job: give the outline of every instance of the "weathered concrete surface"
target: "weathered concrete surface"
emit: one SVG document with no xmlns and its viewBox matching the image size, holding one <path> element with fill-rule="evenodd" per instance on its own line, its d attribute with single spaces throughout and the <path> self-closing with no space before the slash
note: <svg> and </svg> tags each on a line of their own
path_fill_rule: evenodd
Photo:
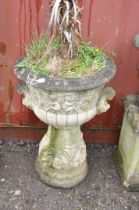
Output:
<svg viewBox="0 0 139 210">
<path fill-rule="evenodd" d="M 111 107 L 108 103 L 108 100 L 112 100 L 115 95 L 115 91 L 109 87 L 104 87 L 104 85 L 92 89 L 72 92 L 56 91 L 45 90 L 31 86 L 24 85 L 17 89 L 21 92 L 24 93 L 25 97 L 22 102 L 26 106 L 32 110 L 33 110 L 37 117 L 44 122 L 48 124 L 48 131 L 43 138 L 40 144 L 39 152 L 36 163 L 36 170 L 40 176 L 41 180 L 52 186 L 65 188 L 69 188 L 74 186 L 78 184 L 83 181 L 86 175 L 88 170 L 86 156 L 86 149 L 82 133 L 79 126 L 88 121 L 98 114 L 105 112 Z"/>
<path fill-rule="evenodd" d="M 119 171 L 121 176 L 124 187 L 128 189 L 129 190 L 135 191 L 139 191 L 139 100 L 138 96 L 128 95 L 130 96 L 126 96 L 124 101 L 125 103 L 125 110 L 122 127 L 121 131 L 119 144 L 118 149 L 118 151 L 116 157 L 117 166 L 119 167 Z"/>
<path fill-rule="evenodd" d="M 88 169 L 86 157 L 86 146 L 83 139 L 83 135 L 81 131 L 79 126 L 75 127 L 71 129 L 66 128 L 64 129 L 59 129 L 52 127 L 54 126 L 49 126 L 46 135 L 45 135 L 40 143 L 39 150 L 39 152 L 36 163 L 36 169 L 38 173 L 40 176 L 41 180 L 53 186 L 58 187 L 68 188 L 74 186 L 78 184 L 86 177 Z"/>
<path fill-rule="evenodd" d="M 40 89 L 47 90 L 67 91 L 71 92 L 84 90 L 93 89 L 97 87 L 105 85 L 105 84 L 113 78 L 116 72 L 116 66 L 113 60 L 112 60 L 108 58 L 106 62 L 106 66 L 100 71 L 96 71 L 96 72 L 89 76 L 84 77 L 72 78 L 67 78 L 51 77 L 35 75 L 31 72 L 31 69 L 21 68 L 16 66 L 18 62 L 19 62 L 24 58 L 19 58 L 16 63 L 14 69 L 15 73 L 17 77 L 28 85 L 31 86 L 33 86 Z"/>
<path fill-rule="evenodd" d="M 40 176 L 41 179 L 48 184 L 56 187 L 69 188 L 79 184 L 86 176 L 88 170 L 86 156 L 86 149 L 80 129 L 80 126 L 94 117 L 99 114 L 107 111 L 110 107 L 107 101 L 112 100 L 115 95 L 115 91 L 109 87 L 105 87 L 106 83 L 113 78 L 116 72 L 116 66 L 114 62 L 107 57 L 105 67 L 100 70 L 102 71 L 94 71 L 91 76 L 75 78 L 55 78 L 47 76 L 45 77 L 35 75 L 30 69 L 15 66 L 14 70 L 17 77 L 22 81 L 24 85 L 18 86 L 19 93 L 23 93 L 25 97 L 22 101 L 23 105 L 31 109 L 40 120 L 48 124 L 48 131 L 40 144 L 39 152 L 36 163 L 36 170 Z M 17 64 L 22 58 L 15 63 Z"/>
<path fill-rule="evenodd" d="M 103 144 L 88 144 L 87 146 L 89 173 L 84 182 L 74 188 L 70 189 L 57 189 L 50 187 L 39 180 L 34 168 L 34 164 L 38 150 L 38 144 L 30 143 L 15 143 L 11 142 L 3 144 L 3 146 L 1 141 L 0 145 L 0 210 L 125 210 L 123 209 L 132 210 L 139 210 L 139 193 L 135 192 L 128 192 L 124 189 L 120 183 L 120 179 L 115 166 L 113 155 L 116 149 L 116 146 L 107 145 Z"/>
</svg>

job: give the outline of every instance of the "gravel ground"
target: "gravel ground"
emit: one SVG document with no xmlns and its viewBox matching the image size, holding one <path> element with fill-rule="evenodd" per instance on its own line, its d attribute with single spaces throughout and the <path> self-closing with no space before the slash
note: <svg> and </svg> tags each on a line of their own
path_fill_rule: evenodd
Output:
<svg viewBox="0 0 139 210">
<path fill-rule="evenodd" d="M 109 145 L 103 144 L 87 144 L 89 171 L 87 178 L 81 184 L 74 188 L 70 189 L 56 189 L 46 185 L 40 181 L 34 170 L 34 162 L 37 155 L 38 145 L 37 143 L 23 142 L 6 142 L 0 141 L 0 210 L 122 210 L 126 209 L 131 210 L 139 210 L 139 192 L 128 192 L 124 190 L 120 183 L 120 179 L 115 167 L 113 156 L 114 151 L 116 150 L 116 146 Z"/>
</svg>

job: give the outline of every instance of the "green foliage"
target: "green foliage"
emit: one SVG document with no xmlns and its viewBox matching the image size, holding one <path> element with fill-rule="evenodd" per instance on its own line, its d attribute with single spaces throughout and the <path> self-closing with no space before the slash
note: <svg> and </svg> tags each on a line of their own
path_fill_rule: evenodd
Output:
<svg viewBox="0 0 139 210">
<path fill-rule="evenodd" d="M 94 61 L 96 61 L 97 65 L 96 68 L 97 66 L 96 70 L 102 68 L 100 67 L 104 67 L 105 60 L 104 58 L 106 57 L 103 51 L 102 51 L 98 48 L 96 48 L 90 47 L 88 43 L 83 43 L 79 46 L 78 50 L 77 59 L 75 62 L 74 67 L 78 69 L 87 70 L 85 69 L 91 67 Z"/>
<path fill-rule="evenodd" d="M 48 42 L 48 37 L 45 35 L 38 40 L 34 40 L 25 48 L 27 57 L 23 60 L 17 64 L 17 67 L 22 68 L 27 67 L 25 68 L 30 68 L 36 75 L 49 76 L 47 75 L 54 76 L 54 68 L 56 72 L 58 68 L 58 71 L 57 76 L 66 77 L 74 77 L 87 76 L 91 74 L 95 71 L 99 71 L 100 70 L 105 66 L 106 62 L 106 56 L 104 52 L 102 51 L 97 47 L 90 47 L 88 43 L 80 43 L 76 50 L 76 53 L 73 59 L 64 60 L 61 56 L 60 54 L 61 50 L 61 37 L 57 36 L 58 37 L 51 42 Z M 55 59 L 61 59 L 62 66 L 60 67 L 55 64 L 54 63 L 50 65 L 50 60 L 53 61 L 55 56 Z"/>
<path fill-rule="evenodd" d="M 32 70 L 36 75 L 59 77 L 78 77 L 87 76 L 93 74 L 95 71 L 99 71 L 106 66 L 106 56 L 104 52 L 97 47 L 90 47 L 88 43 L 82 43 L 78 44 L 79 38 L 81 38 L 81 32 L 80 13 L 81 9 L 79 8 L 78 3 L 74 0 L 52 0 L 50 8 L 51 8 L 51 13 L 50 20 L 48 26 L 48 31 L 52 31 L 48 38 L 47 32 L 38 39 L 34 39 L 30 44 L 25 47 L 26 54 L 26 58 L 17 64 L 17 67 L 22 68 L 28 68 Z"/>
<path fill-rule="evenodd" d="M 22 68 L 29 68 L 37 75 L 47 76 L 51 74 L 51 68 L 50 70 L 47 66 L 49 62 L 51 55 L 49 52 L 48 56 L 44 56 L 45 51 L 47 46 L 48 46 L 48 37 L 46 34 L 39 39 L 34 39 L 30 44 L 25 47 L 26 54 L 27 56 L 24 60 L 20 61 L 17 65 L 17 67 Z M 60 37 L 58 37 L 50 44 L 49 49 L 50 47 L 50 52 L 52 52 L 56 54 L 59 50 L 61 45 L 61 41 Z M 44 57 L 43 58 L 43 59 L 40 58 Z"/>
<path fill-rule="evenodd" d="M 58 53 L 61 47 L 61 37 L 59 36 L 57 36 L 53 41 L 51 44 L 51 49 L 56 50 Z"/>
<path fill-rule="evenodd" d="M 69 77 L 77 77 L 86 75 L 86 76 L 92 73 L 97 70 L 97 71 L 103 69 L 101 68 L 105 67 L 106 61 L 106 56 L 104 52 L 97 47 L 96 48 L 90 47 L 88 43 L 83 43 L 85 42 L 81 43 L 77 50 L 77 54 L 75 60 L 74 58 L 69 66 L 64 65 L 61 70 L 62 74 L 63 75 Z"/>
<path fill-rule="evenodd" d="M 40 59 L 45 50 L 46 46 L 46 44 L 48 41 L 48 36 L 46 35 L 42 36 L 41 38 L 37 39 L 33 39 L 31 43 L 25 47 L 26 54 L 28 58 L 38 60 L 36 59 Z"/>
</svg>

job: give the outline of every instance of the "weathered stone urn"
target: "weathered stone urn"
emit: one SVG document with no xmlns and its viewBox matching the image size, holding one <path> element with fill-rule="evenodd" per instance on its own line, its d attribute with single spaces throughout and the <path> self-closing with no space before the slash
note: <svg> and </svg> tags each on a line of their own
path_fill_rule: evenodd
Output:
<svg viewBox="0 0 139 210">
<path fill-rule="evenodd" d="M 69 188 L 75 186 L 83 180 L 87 174 L 86 146 L 83 139 L 83 135 L 79 127 L 84 123 L 92 119 L 96 115 L 107 111 L 110 106 L 107 102 L 107 100 L 111 100 L 115 95 L 115 91 L 109 87 L 104 88 L 105 84 L 115 75 L 116 69 L 114 62 L 108 59 L 105 67 L 101 71 L 97 71 L 91 77 L 75 78 L 63 78 L 41 77 L 33 75 L 30 69 L 20 68 L 15 67 L 15 72 L 18 78 L 24 82 L 20 88 L 20 92 L 24 94 L 23 104 L 34 112 L 37 117 L 42 121 L 48 124 L 48 131 L 44 136 L 40 143 L 38 155 L 36 162 L 36 170 L 42 180 L 48 184 L 57 187 Z"/>
<path fill-rule="evenodd" d="M 120 173 L 123 185 L 127 190 L 135 191 L 139 191 L 139 95 L 129 95 L 124 98 L 124 109 L 125 109 L 122 127 L 120 135 L 119 145 L 118 146 L 118 150 L 115 156 L 118 169 Z"/>
</svg>

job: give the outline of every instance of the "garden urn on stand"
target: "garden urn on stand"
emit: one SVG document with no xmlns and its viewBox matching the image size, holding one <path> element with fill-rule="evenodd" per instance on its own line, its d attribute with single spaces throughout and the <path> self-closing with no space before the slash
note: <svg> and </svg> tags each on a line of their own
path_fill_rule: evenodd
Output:
<svg viewBox="0 0 139 210">
<path fill-rule="evenodd" d="M 52 186 L 65 188 L 69 188 L 74 186 L 81 182 L 85 177 L 87 173 L 86 146 L 83 139 L 83 135 L 80 129 L 81 125 L 95 117 L 96 115 L 107 111 L 110 106 L 107 102 L 107 100 L 111 100 L 115 95 L 115 91 L 109 87 L 105 87 L 106 83 L 112 79 L 116 72 L 116 67 L 114 61 L 108 57 L 105 53 L 97 47 L 92 47 L 87 43 L 81 41 L 80 34 L 81 25 L 79 19 L 81 10 L 78 6 L 76 0 L 53 0 L 51 6 L 51 15 L 48 27 L 52 34 L 42 36 L 37 42 L 33 41 L 26 49 L 26 57 L 17 60 L 15 67 L 15 72 L 17 76 L 24 83 L 19 87 L 19 92 L 24 94 L 23 105 L 31 109 L 40 120 L 48 124 L 48 131 L 40 142 L 38 156 L 36 162 L 36 170 L 42 180 Z"/>
<path fill-rule="evenodd" d="M 36 163 L 36 169 L 42 180 L 47 183 L 53 186 L 66 188 L 74 186 L 83 180 L 87 173 L 86 148 L 80 128 L 82 124 L 90 120 L 97 115 L 108 110 L 110 106 L 107 102 L 107 100 L 111 100 L 115 95 L 115 91 L 111 88 L 103 86 L 114 76 L 116 69 L 113 61 L 108 60 L 105 68 L 91 77 L 72 79 L 54 79 L 47 77 L 37 77 L 31 74 L 30 69 L 19 68 L 15 68 L 15 72 L 19 79 L 25 82 L 20 88 L 20 90 L 25 96 L 22 104 L 31 109 L 39 119 L 48 124 L 48 131 L 40 142 L 39 151 Z"/>
</svg>

